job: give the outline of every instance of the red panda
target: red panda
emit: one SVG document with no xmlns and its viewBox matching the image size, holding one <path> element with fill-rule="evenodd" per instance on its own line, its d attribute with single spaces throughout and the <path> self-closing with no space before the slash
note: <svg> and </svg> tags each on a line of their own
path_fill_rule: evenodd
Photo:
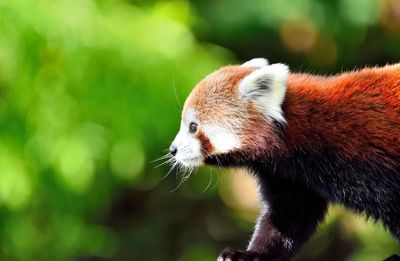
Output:
<svg viewBox="0 0 400 261">
<path fill-rule="evenodd" d="M 205 165 L 245 168 L 257 179 L 260 186 L 263 206 L 254 233 L 246 250 L 226 249 L 219 256 L 218 261 L 253 260 L 289 260 L 294 257 L 324 219 L 328 204 L 337 203 L 383 223 L 396 239 L 400 241 L 400 64 L 376 68 L 369 68 L 328 77 L 291 73 L 285 64 L 269 64 L 265 59 L 257 58 L 240 65 L 224 67 L 210 74 L 195 87 L 185 102 L 180 129 L 169 150 L 176 164 L 189 169 Z"/>
</svg>

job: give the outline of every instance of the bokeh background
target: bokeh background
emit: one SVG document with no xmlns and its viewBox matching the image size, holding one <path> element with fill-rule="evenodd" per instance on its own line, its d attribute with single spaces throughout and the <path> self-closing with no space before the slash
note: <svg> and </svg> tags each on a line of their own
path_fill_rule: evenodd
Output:
<svg viewBox="0 0 400 261">
<path fill-rule="evenodd" d="M 217 0 L 143 1 L 127 0 L 0 0 L 0 260 L 214 260 L 220 250 L 227 246 L 245 248 L 253 228 L 258 209 L 254 184 L 244 172 L 203 169 L 181 185 L 181 177 L 174 172 L 162 179 L 170 168 L 151 161 L 163 155 L 179 127 L 181 105 L 193 86 L 205 75 L 223 65 L 243 62 L 254 57 L 267 57 L 270 61 L 287 63 L 293 71 L 328 74 L 356 68 L 398 62 L 400 57 L 400 0 Z M 327 260 L 376 261 L 400 251 L 399 246 L 382 227 L 335 206 L 330 209 L 328 217 L 297 260 Z"/>
</svg>

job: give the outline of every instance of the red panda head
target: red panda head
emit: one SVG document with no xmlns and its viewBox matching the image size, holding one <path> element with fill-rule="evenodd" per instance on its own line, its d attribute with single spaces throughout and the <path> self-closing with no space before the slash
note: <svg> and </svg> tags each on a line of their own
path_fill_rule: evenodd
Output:
<svg viewBox="0 0 400 261">
<path fill-rule="evenodd" d="M 230 66 L 224 67 L 210 74 L 197 85 L 186 100 L 183 111 L 180 129 L 170 148 L 170 152 L 174 157 L 177 163 L 186 168 L 192 168 L 202 165 L 206 158 L 231 153 L 238 153 L 252 157 L 270 152 L 277 146 L 278 140 L 274 126 L 274 122 L 285 123 L 285 119 L 281 107 L 285 96 L 286 82 L 289 73 L 288 66 L 281 64 L 275 64 L 269 65 L 266 59 L 257 58 L 249 61 L 239 66 Z"/>
</svg>

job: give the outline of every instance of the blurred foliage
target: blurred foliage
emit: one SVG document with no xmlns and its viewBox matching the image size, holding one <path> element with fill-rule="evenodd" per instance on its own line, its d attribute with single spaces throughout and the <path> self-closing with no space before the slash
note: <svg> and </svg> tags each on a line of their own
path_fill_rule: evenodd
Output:
<svg viewBox="0 0 400 261">
<path fill-rule="evenodd" d="M 0 0 L 0 260 L 214 260 L 219 251 L 228 245 L 244 248 L 250 235 L 257 211 L 254 187 L 244 174 L 227 175 L 218 170 L 204 169 L 184 184 L 172 174 L 162 180 L 169 167 L 154 168 L 152 161 L 164 153 L 179 126 L 180 106 L 191 88 L 205 75 L 220 66 L 255 57 L 266 57 L 273 62 L 287 62 L 292 69 L 313 72 L 335 72 L 359 66 L 397 62 L 400 56 L 400 0 L 267 0 L 242 1 L 238 0 L 167 1 L 87 0 Z M 339 208 L 333 208 L 326 222 L 300 256 L 298 260 L 378 260 L 400 250 L 384 228 L 368 224 Z"/>
</svg>

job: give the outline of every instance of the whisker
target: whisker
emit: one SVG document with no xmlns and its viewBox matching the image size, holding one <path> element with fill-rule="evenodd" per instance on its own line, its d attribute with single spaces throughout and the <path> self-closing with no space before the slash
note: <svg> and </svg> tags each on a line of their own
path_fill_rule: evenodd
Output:
<svg viewBox="0 0 400 261">
<path fill-rule="evenodd" d="M 223 168 L 222 164 L 218 158 L 217 156 L 214 156 L 207 152 L 205 149 L 201 148 L 201 149 L 204 153 L 205 151 L 206 157 L 210 157 L 208 156 L 215 158 L 217 165 L 217 167 L 222 169 Z"/>
<path fill-rule="evenodd" d="M 212 155 L 202 148 L 200 149 L 206 153 L 206 157 L 210 156 L 214 158 L 215 158 L 217 165 L 216 163 L 217 170 L 221 170 L 223 169 L 222 163 L 221 162 L 217 156 L 214 156 Z M 216 188 L 219 182 L 220 177 L 220 173 L 217 171 L 216 170 L 217 179 L 215 185 L 210 189 L 212 190 Z M 210 170 L 212 171 L 212 169 Z M 212 176 L 212 172 L 211 173 Z"/>
<path fill-rule="evenodd" d="M 176 100 L 178 104 L 180 109 L 182 110 L 182 107 L 177 94 L 175 84 L 174 78 L 172 78 L 172 84 Z"/>
<path fill-rule="evenodd" d="M 186 181 L 190 178 L 190 177 L 194 169 L 195 168 L 188 168 L 186 171 L 186 173 L 183 178 L 185 182 Z"/>
<path fill-rule="evenodd" d="M 170 192 L 174 192 L 186 181 L 183 179 L 182 178 L 176 188 L 175 188 Z"/>
<path fill-rule="evenodd" d="M 175 158 L 170 158 L 172 159 L 169 159 L 161 163 L 154 167 L 155 168 L 157 168 L 166 164 L 171 163 L 174 159 Z"/>
<path fill-rule="evenodd" d="M 211 184 L 213 179 L 213 173 L 211 168 L 210 171 L 210 179 L 208 185 L 206 187 L 201 193 L 203 193 L 207 191 Z"/>
<path fill-rule="evenodd" d="M 218 158 L 219 157 L 215 157 L 217 163 L 217 167 L 221 169 L 223 168 L 222 164 Z"/>
<path fill-rule="evenodd" d="M 164 180 L 165 178 L 169 176 L 170 172 L 171 173 L 178 163 L 176 162 L 174 162 L 171 167 L 171 169 L 167 172 L 168 173 L 164 175 L 160 180 Z"/>
<path fill-rule="evenodd" d="M 153 163 L 158 161 L 163 160 L 167 158 L 171 157 L 173 156 L 169 154 L 165 154 L 167 155 L 164 155 L 156 159 L 151 161 L 150 163 Z"/>
<path fill-rule="evenodd" d="M 217 186 L 219 182 L 220 178 L 220 173 L 217 172 L 216 174 L 217 176 L 217 180 L 215 184 L 211 189 L 211 191 L 215 189 Z"/>
</svg>

